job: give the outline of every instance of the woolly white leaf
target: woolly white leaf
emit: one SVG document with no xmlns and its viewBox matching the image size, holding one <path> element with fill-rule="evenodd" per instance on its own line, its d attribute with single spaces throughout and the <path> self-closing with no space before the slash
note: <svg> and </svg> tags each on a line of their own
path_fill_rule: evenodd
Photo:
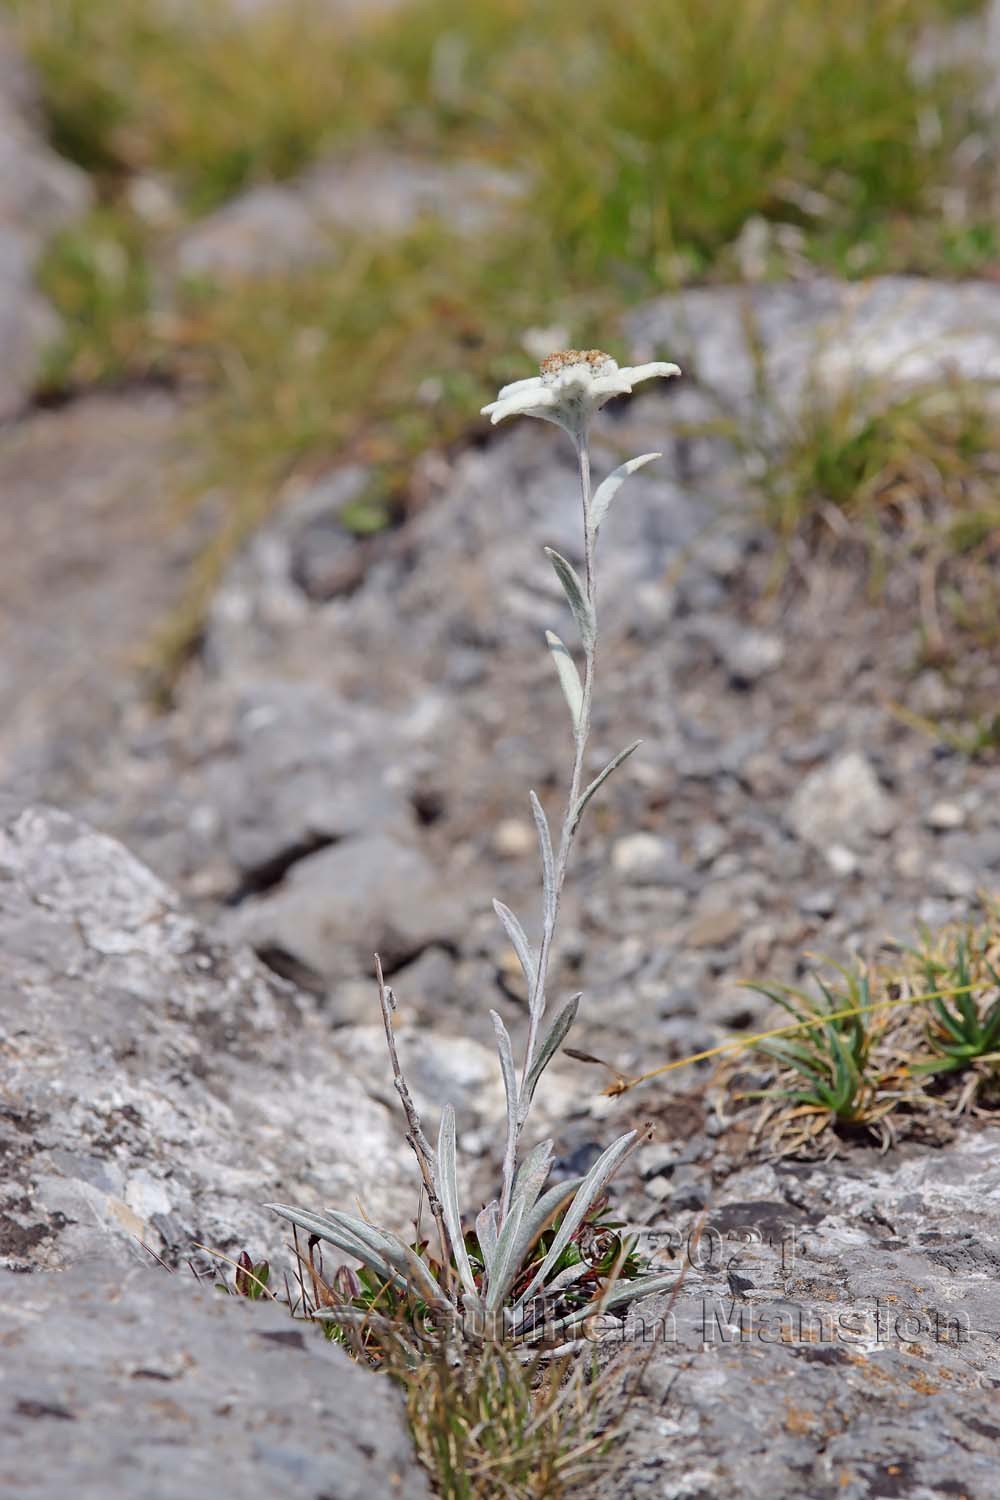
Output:
<svg viewBox="0 0 1000 1500">
<path fill-rule="evenodd" d="M 487 1271 L 488 1275 L 492 1275 L 492 1268 L 497 1243 L 499 1204 L 496 1198 L 482 1208 L 475 1225 L 477 1238 Z"/>
<path fill-rule="evenodd" d="M 327 1216 L 279 1204 L 265 1204 L 267 1208 L 311 1235 L 315 1235 L 366 1265 L 380 1278 L 391 1283 L 399 1290 L 406 1290 L 406 1280 L 394 1270 L 384 1255 L 349 1231 L 346 1227 Z"/>
<path fill-rule="evenodd" d="M 662 453 L 648 453 L 629 460 L 614 470 L 601 484 L 595 493 L 591 502 L 591 518 L 595 531 L 599 528 L 616 496 L 627 478 L 637 470 L 652 460 L 662 457 Z"/>
<path fill-rule="evenodd" d="M 372 1249 L 384 1255 L 391 1264 L 424 1299 L 433 1304 L 443 1299 L 444 1293 L 427 1266 L 413 1249 L 392 1233 L 379 1230 L 359 1219 L 333 1210 L 328 1217 L 333 1221 L 339 1221 L 349 1232 L 353 1232 L 361 1242 L 370 1245 Z"/>
<path fill-rule="evenodd" d="M 525 1159 L 518 1171 L 514 1186 L 512 1203 L 522 1203 L 525 1211 L 530 1212 L 536 1203 L 550 1171 L 553 1152 L 552 1140 L 545 1140 L 535 1147 Z"/>
<path fill-rule="evenodd" d="M 578 822 L 586 805 L 609 777 L 641 744 L 642 740 L 636 740 L 614 757 L 594 779 L 579 797 L 573 811 L 573 823 L 574 829 Z"/>
<path fill-rule="evenodd" d="M 456 1126 L 453 1106 L 449 1103 L 444 1106 L 439 1132 L 437 1165 L 438 1173 L 437 1190 L 452 1251 L 461 1282 L 468 1297 L 474 1299 L 478 1298 L 472 1269 L 462 1231 L 457 1178 L 456 1145 Z"/>
<path fill-rule="evenodd" d="M 626 1133 L 605 1150 L 586 1176 L 563 1220 L 541 1265 L 517 1304 L 524 1304 L 544 1282 L 546 1277 L 556 1263 L 575 1232 L 581 1225 L 594 1201 L 621 1162 L 636 1139 L 637 1132 L 633 1130 Z"/>
<path fill-rule="evenodd" d="M 562 640 L 551 631 L 546 631 L 546 640 L 553 657 L 563 690 L 571 712 L 575 735 L 579 734 L 583 703 L 583 689 L 576 665 Z"/>
<path fill-rule="evenodd" d="M 571 564 L 560 553 L 547 546 L 544 550 L 550 560 L 563 588 L 577 623 L 584 646 L 589 650 L 593 646 L 595 634 L 595 622 L 593 609 L 586 596 L 582 582 Z"/>
<path fill-rule="evenodd" d="M 678 1276 L 674 1273 L 651 1275 L 630 1280 L 621 1280 L 608 1292 L 598 1297 L 590 1304 L 573 1312 L 546 1326 L 542 1325 L 525 1335 L 525 1342 L 534 1342 L 543 1335 L 567 1331 L 586 1323 L 588 1319 L 606 1311 L 624 1306 L 642 1297 L 673 1289 L 677 1286 Z M 550 1288 L 555 1288 L 563 1279 L 561 1274 L 550 1283 Z"/>
<path fill-rule="evenodd" d="M 529 1108 L 538 1082 L 543 1072 L 564 1041 L 575 1020 L 581 995 L 577 993 L 560 1011 L 540 1044 L 537 1052 L 523 1086 L 520 1104 L 520 1116 L 522 1125 Z"/>
<path fill-rule="evenodd" d="M 564 1204 L 581 1186 L 583 1179 L 578 1177 L 554 1185 L 537 1201 L 534 1207 L 524 1218 L 518 1244 L 518 1262 L 523 1263 L 532 1246 L 542 1232 Z"/>
<path fill-rule="evenodd" d="M 517 1075 L 514 1071 L 514 1053 L 510 1043 L 510 1034 L 496 1011 L 489 1011 L 496 1037 L 496 1045 L 501 1061 L 501 1073 L 504 1078 L 504 1093 L 507 1097 L 507 1139 L 513 1149 L 517 1141 Z"/>
<path fill-rule="evenodd" d="M 503 926 L 520 962 L 528 988 L 529 995 L 533 992 L 536 976 L 536 965 L 529 941 L 520 922 L 516 916 L 503 902 L 493 899 L 493 907 Z"/>
<path fill-rule="evenodd" d="M 487 1312 L 495 1312 L 501 1305 L 519 1269 L 520 1262 L 516 1257 L 517 1242 L 525 1209 L 523 1202 L 514 1202 L 500 1232 L 493 1260 L 493 1267 L 490 1275 L 485 1303 Z"/>
<path fill-rule="evenodd" d="M 555 870 L 554 857 L 549 826 L 545 813 L 537 796 L 532 789 L 529 796 L 539 842 L 543 874 L 543 888 L 545 919 L 547 924 L 553 923 L 555 918 Z"/>
</svg>

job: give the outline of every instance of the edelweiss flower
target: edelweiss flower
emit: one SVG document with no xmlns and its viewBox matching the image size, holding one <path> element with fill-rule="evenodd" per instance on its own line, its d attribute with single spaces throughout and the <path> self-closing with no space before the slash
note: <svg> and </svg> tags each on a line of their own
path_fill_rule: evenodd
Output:
<svg viewBox="0 0 1000 1500">
<path fill-rule="evenodd" d="M 661 362 L 619 368 L 615 360 L 599 350 L 570 350 L 549 355 L 541 364 L 540 375 L 511 383 L 500 390 L 497 400 L 481 409 L 483 415 L 490 415 L 493 424 L 518 414 L 555 422 L 576 439 L 581 436 L 593 414 L 615 396 L 630 393 L 635 384 L 654 377 L 670 377 L 681 373 L 676 364 Z"/>
</svg>

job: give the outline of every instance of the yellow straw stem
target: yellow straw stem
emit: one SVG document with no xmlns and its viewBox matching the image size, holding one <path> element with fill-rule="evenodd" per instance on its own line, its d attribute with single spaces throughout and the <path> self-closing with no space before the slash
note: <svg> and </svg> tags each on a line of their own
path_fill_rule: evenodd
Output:
<svg viewBox="0 0 1000 1500">
<path fill-rule="evenodd" d="M 765 1040 L 823 1026 L 830 1022 L 896 1006 L 917 1004 L 971 992 L 974 986 L 970 984 L 914 996 L 876 1002 L 866 1005 L 842 1009 L 799 1022 L 790 1023 L 746 1037 L 731 1038 L 709 1049 L 669 1062 L 641 1075 L 628 1079 L 619 1079 L 604 1091 L 607 1096 L 616 1096 L 665 1073 L 734 1050 L 748 1049 Z"/>
</svg>

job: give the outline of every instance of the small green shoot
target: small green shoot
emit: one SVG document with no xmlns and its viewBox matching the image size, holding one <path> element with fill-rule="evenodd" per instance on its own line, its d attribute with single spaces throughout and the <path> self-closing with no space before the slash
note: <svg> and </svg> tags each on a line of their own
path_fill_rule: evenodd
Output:
<svg viewBox="0 0 1000 1500">
<path fill-rule="evenodd" d="M 935 1055 L 931 1058 L 914 1063 L 911 1071 L 916 1075 L 955 1072 L 965 1069 L 973 1062 L 985 1059 L 1000 1063 L 1000 973 L 984 955 L 981 962 L 985 972 L 978 986 L 974 983 L 970 964 L 969 937 L 963 933 L 957 941 L 954 957 L 951 961 L 936 959 L 926 952 L 920 957 L 928 985 L 934 991 L 953 983 L 957 993 L 953 1004 L 939 997 L 930 1002 L 933 1015 L 926 1032 L 927 1042 Z M 976 996 L 977 988 L 986 990 L 985 996 Z"/>
</svg>

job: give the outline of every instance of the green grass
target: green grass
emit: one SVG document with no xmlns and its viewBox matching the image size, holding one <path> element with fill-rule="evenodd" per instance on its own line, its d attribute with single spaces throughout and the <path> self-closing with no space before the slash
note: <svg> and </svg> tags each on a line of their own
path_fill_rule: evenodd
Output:
<svg viewBox="0 0 1000 1500">
<path fill-rule="evenodd" d="M 372 17 L 350 31 L 316 0 L 285 0 L 235 21 L 227 4 L 197 6 L 182 0 L 1 0 L 40 72 L 52 137 L 60 150 L 96 174 L 101 208 L 53 244 L 40 274 L 67 327 L 42 379 L 49 393 L 158 373 L 211 393 L 199 431 L 206 480 L 230 498 L 230 521 L 201 565 L 202 593 L 222 554 L 279 498 L 290 475 L 347 455 L 373 466 L 358 525 L 391 519 L 407 501 L 409 467 L 420 450 L 460 438 L 493 385 L 530 369 L 516 349 L 524 328 L 561 323 L 578 343 L 604 345 L 623 307 L 683 280 L 731 274 L 734 241 L 751 215 L 795 228 L 807 259 L 848 273 L 901 266 L 966 271 L 996 257 L 997 245 L 981 181 L 959 164 L 961 146 L 978 127 L 969 78 L 916 78 L 906 64 L 921 28 L 954 8 L 938 0 L 640 0 L 481 0 L 414 0 L 387 18 Z M 520 173 L 526 196 L 505 227 L 468 241 L 421 226 L 395 245 L 358 236 L 319 266 L 245 287 L 191 290 L 166 304 L 156 267 L 165 232 L 138 219 L 133 185 L 151 174 L 174 204 L 172 231 L 253 184 L 289 177 L 326 152 L 375 141 L 439 157 L 473 157 Z M 833 465 L 865 475 L 874 458 L 852 437 Z M 944 188 L 965 193 L 958 220 L 941 215 Z"/>
<path fill-rule="evenodd" d="M 917 81 L 906 64 L 915 36 L 941 6 L 936 0 L 799 0 L 679 0 L 623 6 L 612 0 L 497 0 L 417 0 L 350 37 L 322 4 L 288 0 L 237 21 L 224 3 L 197 8 L 170 0 L 5 0 L 42 74 L 54 140 L 64 153 L 113 180 L 148 170 L 169 176 L 188 212 L 200 213 L 252 182 L 286 177 L 334 144 L 376 133 L 420 148 L 477 154 L 524 170 L 535 185 L 534 206 L 521 231 L 555 237 L 573 272 L 590 277 L 671 276 L 678 257 L 706 265 L 754 213 L 861 238 L 886 216 L 934 212 L 936 190 L 951 177 L 953 151 L 969 127 L 967 96 L 947 77 Z"/>
<path fill-rule="evenodd" d="M 750 1040 L 777 1068 L 772 1082 L 763 1093 L 767 1102 L 760 1130 L 766 1130 L 772 1148 L 782 1154 L 808 1154 L 829 1149 L 833 1135 L 869 1131 L 887 1147 L 903 1135 L 930 1135 L 951 1116 L 971 1110 L 986 1116 L 1000 1104 L 1000 909 L 993 905 L 982 925 L 922 932 L 919 946 L 902 952 L 892 961 L 858 971 L 841 969 L 831 984 L 814 975 L 815 993 L 786 986 L 754 986 L 790 1013 L 803 1029 L 788 1037 Z"/>
<path fill-rule="evenodd" d="M 853 548 L 859 552 L 873 597 L 882 597 L 894 571 L 906 566 L 915 596 L 912 611 L 918 637 L 915 664 L 945 668 L 959 664 L 971 643 L 992 650 L 1000 640 L 1000 507 L 996 501 L 1000 469 L 1000 403 L 989 385 L 954 378 L 902 392 L 888 375 L 833 384 L 816 376 L 791 415 L 772 395 L 763 361 L 758 360 L 754 418 L 743 423 L 724 417 L 718 426 L 739 448 L 759 480 L 760 513 L 781 540 L 777 575 L 794 539 L 830 549 Z M 971 692 L 963 692 L 969 717 L 983 721 L 964 730 L 963 752 L 989 750 L 995 742 L 994 713 Z M 752 351 L 756 342 L 752 326 L 746 332 Z"/>
<path fill-rule="evenodd" d="M 49 350 L 39 379 L 40 394 L 61 393 L 70 389 L 143 377 L 170 367 L 169 350 L 157 335 L 152 315 L 153 275 L 149 257 L 149 234 L 133 216 L 115 207 L 99 207 L 79 223 L 56 237 L 43 258 L 38 277 L 40 288 L 61 313 L 64 328 Z"/>
<path fill-rule="evenodd" d="M 514 1495 L 527 1500 L 566 1500 L 586 1486 L 587 1493 L 597 1493 L 613 1440 L 607 1429 L 607 1391 L 590 1378 L 582 1360 L 524 1364 L 504 1348 L 489 1347 L 458 1363 L 441 1350 L 403 1377 L 410 1424 L 418 1454 L 432 1477 L 442 1500 L 503 1500 Z"/>
<path fill-rule="evenodd" d="M 1000 422 L 988 390 L 976 383 L 955 381 L 895 394 L 888 378 L 808 390 L 793 423 L 786 420 L 768 463 L 763 486 L 768 521 L 787 537 L 835 515 L 870 534 L 908 529 L 922 546 L 947 544 L 947 551 L 973 554 L 992 538 L 996 515 L 996 456 Z"/>
</svg>

